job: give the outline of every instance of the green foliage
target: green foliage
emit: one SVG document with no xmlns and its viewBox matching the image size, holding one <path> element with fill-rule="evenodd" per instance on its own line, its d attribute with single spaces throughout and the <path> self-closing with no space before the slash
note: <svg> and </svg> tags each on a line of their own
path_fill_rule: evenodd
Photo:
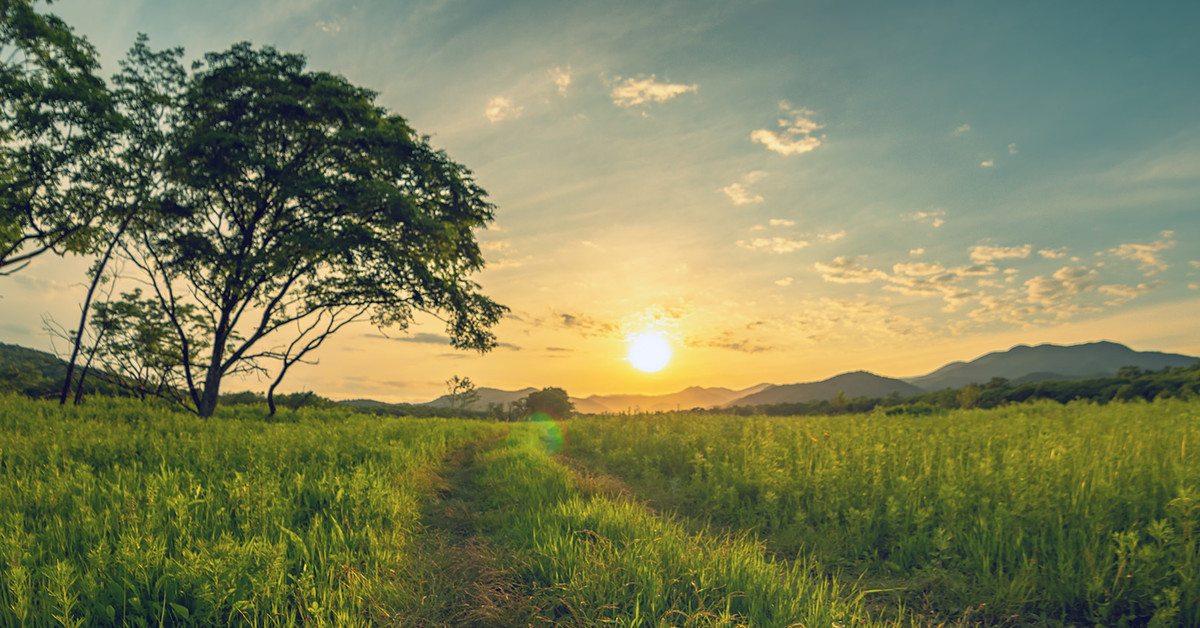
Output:
<svg viewBox="0 0 1200 628">
<path fill-rule="evenodd" d="M 273 361 L 280 376 L 344 324 L 367 318 L 379 326 L 407 327 L 417 310 L 444 316 L 453 346 L 483 351 L 496 344 L 491 329 L 507 309 L 488 299 L 468 277 L 484 265 L 473 231 L 493 220 L 493 208 L 466 169 L 432 147 L 401 118 L 376 105 L 374 93 L 334 74 L 306 70 L 304 57 L 241 43 L 224 52 L 206 54 L 188 77 L 176 70 L 157 72 L 143 67 L 153 60 L 136 46 L 125 66 L 140 76 L 151 76 L 150 89 L 179 96 L 161 101 L 167 110 L 163 155 L 149 165 L 162 173 L 160 184 L 147 191 L 147 203 L 159 209 L 137 227 L 153 237 L 130 238 L 122 251 L 145 276 L 178 338 L 181 376 L 197 412 L 206 417 L 215 409 L 223 376 L 241 370 L 265 370 Z M 191 331 L 184 322 L 192 300 L 207 321 Z M 191 346 L 205 347 L 194 360 Z"/>
<path fill-rule="evenodd" d="M 1200 441 L 1197 403 L 1168 400 L 1099 406 L 1087 403 L 1015 405 L 993 410 L 798 418 L 683 415 L 571 420 L 568 424 L 574 455 L 592 457 L 645 491 L 695 517 L 764 535 L 770 546 L 783 555 L 815 555 L 823 564 L 844 565 L 873 582 L 905 587 L 907 604 L 946 619 L 970 605 L 987 604 L 975 618 L 990 624 L 1010 615 L 1076 623 L 1145 623 L 1156 617 L 1189 626 L 1200 622 L 1200 505 L 1200 469 L 1194 444 Z"/>
<path fill-rule="evenodd" d="M 88 405 L 63 408 L 10 396 L 0 398 L 0 625 L 317 625 L 344 626 L 377 624 L 388 618 L 387 597 L 397 588 L 410 587 L 411 545 L 419 530 L 420 506 L 430 491 L 427 469 L 454 447 L 490 428 L 485 424 L 462 421 L 384 420 L 336 411 L 286 413 L 282 421 L 266 422 L 259 407 L 230 407 L 208 421 L 139 403 L 93 397 Z"/>
<path fill-rule="evenodd" d="M 519 410 L 528 415 L 542 414 L 556 419 L 569 417 L 575 410 L 567 392 L 563 388 L 549 387 L 529 394 L 520 405 Z"/>
<path fill-rule="evenodd" d="M 107 149 L 119 124 L 103 81 L 94 74 L 99 65 L 94 48 L 56 16 L 37 12 L 30 0 L 0 0 L 0 221 L 0 274 L 11 273 L 44 251 L 84 251 L 90 247 L 98 218 L 103 212 L 106 176 L 100 157 Z"/>
</svg>

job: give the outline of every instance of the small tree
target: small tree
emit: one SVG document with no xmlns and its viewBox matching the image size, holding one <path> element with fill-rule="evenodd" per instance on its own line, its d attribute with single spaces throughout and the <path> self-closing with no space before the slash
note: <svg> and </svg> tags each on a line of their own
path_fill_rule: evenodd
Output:
<svg viewBox="0 0 1200 628">
<path fill-rule="evenodd" d="M 480 396 L 473 382 L 469 378 L 456 375 L 446 381 L 448 400 L 452 409 L 459 411 L 472 409 L 473 405 L 478 402 Z"/>
<path fill-rule="evenodd" d="M 573 403 L 571 402 L 567 393 L 563 388 L 549 387 L 529 394 L 524 401 L 524 409 L 526 413 L 531 415 L 539 413 L 544 413 L 555 418 L 565 418 L 571 415 L 574 411 Z"/>
</svg>

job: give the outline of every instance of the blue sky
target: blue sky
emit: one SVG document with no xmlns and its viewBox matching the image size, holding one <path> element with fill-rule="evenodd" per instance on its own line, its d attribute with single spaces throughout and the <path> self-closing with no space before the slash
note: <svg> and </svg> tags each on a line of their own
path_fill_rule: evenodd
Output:
<svg viewBox="0 0 1200 628">
<path fill-rule="evenodd" d="M 438 326 L 424 323 L 384 341 L 372 328 L 348 330 L 290 382 L 336 396 L 422 401 L 443 392 L 445 379 L 456 374 L 499 388 L 558 385 L 577 395 L 614 392 L 666 392 L 693 384 L 738 387 L 820 379 L 857 367 L 892 376 L 912 375 L 1019 343 L 1115 340 L 1140 349 L 1200 353 L 1200 80 L 1200 4 L 1180 2 L 935 2 L 923 3 L 765 2 L 223 2 L 59 0 L 51 8 L 98 46 L 108 74 L 140 30 L 158 47 L 184 46 L 191 57 L 244 40 L 307 54 L 311 68 L 336 72 L 379 92 L 379 103 L 402 115 L 474 174 L 498 207 L 495 228 L 478 234 L 490 263 L 479 279 L 487 293 L 514 310 L 499 329 L 502 347 L 485 356 L 451 353 Z M 0 340 L 46 347 L 39 316 L 68 319 L 83 289 L 71 285 L 80 263 L 45 260 L 5 282 Z M 665 333 L 676 352 L 670 366 L 653 376 L 634 371 L 623 358 L 629 335 L 643 331 Z"/>
</svg>

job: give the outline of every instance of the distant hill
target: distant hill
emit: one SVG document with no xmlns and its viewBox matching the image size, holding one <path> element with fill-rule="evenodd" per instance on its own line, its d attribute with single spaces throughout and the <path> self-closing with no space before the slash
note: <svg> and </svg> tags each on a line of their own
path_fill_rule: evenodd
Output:
<svg viewBox="0 0 1200 628">
<path fill-rule="evenodd" d="M 539 389 L 531 387 L 516 391 L 506 391 L 498 389 L 485 387 L 480 387 L 476 389 L 479 395 L 478 400 L 467 409 L 486 412 L 490 404 L 499 403 L 507 407 L 509 403 L 526 397 Z M 448 395 L 443 395 L 431 401 L 420 405 L 440 407 L 452 407 Z"/>
<path fill-rule="evenodd" d="M 744 396 L 755 393 L 772 386 L 771 384 L 760 384 L 750 388 L 737 390 L 720 387 L 690 387 L 675 393 L 660 395 L 594 395 L 581 399 L 574 399 L 576 410 L 582 413 L 599 413 L 603 412 L 616 413 L 628 411 L 653 412 L 717 407 Z"/>
<path fill-rule="evenodd" d="M 857 371 L 843 374 L 818 382 L 771 386 L 758 392 L 727 402 L 725 406 L 743 406 L 820 401 L 834 399 L 840 391 L 849 399 L 860 397 L 880 398 L 895 393 L 906 396 L 922 393 L 920 388 L 900 380 L 884 377 L 863 371 Z"/>
<path fill-rule="evenodd" d="M 28 364 L 34 367 L 45 378 L 61 380 L 65 376 L 66 368 L 66 362 L 53 354 L 16 345 L 0 343 L 0 366 Z"/>
<path fill-rule="evenodd" d="M 985 384 L 995 377 L 1005 378 L 1017 383 L 1113 376 L 1123 366 L 1134 366 L 1147 370 L 1159 370 L 1166 367 L 1183 367 L 1196 363 L 1200 358 L 1171 353 L 1135 351 L 1124 345 L 1107 341 L 1069 346 L 1045 344 L 1034 347 L 1019 344 L 1007 351 L 990 353 L 969 362 L 952 362 L 926 375 L 903 380 L 928 391 L 958 388 L 974 383 Z"/>
</svg>

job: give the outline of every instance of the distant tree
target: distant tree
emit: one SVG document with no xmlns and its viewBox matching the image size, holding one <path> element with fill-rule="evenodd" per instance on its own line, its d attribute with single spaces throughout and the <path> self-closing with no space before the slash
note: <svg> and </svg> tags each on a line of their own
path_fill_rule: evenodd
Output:
<svg viewBox="0 0 1200 628">
<path fill-rule="evenodd" d="M 843 390 L 839 391 L 831 401 L 830 399 L 830 405 L 834 412 L 842 412 L 847 408 L 849 401 Z"/>
<path fill-rule="evenodd" d="M 968 409 L 975 408 L 979 403 L 982 391 L 981 387 L 975 384 L 970 384 L 960 389 L 959 400 L 959 407 L 963 409 Z"/>
<path fill-rule="evenodd" d="M 544 413 L 556 418 L 564 418 L 570 416 L 574 411 L 573 403 L 571 402 L 567 393 L 563 388 L 549 387 L 529 394 L 524 400 L 524 410 L 528 414 Z"/>
<path fill-rule="evenodd" d="M 401 118 L 375 105 L 375 94 L 331 73 L 306 71 L 304 57 L 242 43 L 196 62 L 174 109 L 166 114 L 166 154 L 157 164 L 165 175 L 146 200 L 156 208 L 121 247 L 165 315 L 180 361 L 178 371 L 191 406 L 201 417 L 214 414 L 223 377 L 240 369 L 267 372 L 270 362 L 278 365 L 272 391 L 286 372 L 346 324 L 366 319 L 381 327 L 406 328 L 418 310 L 444 318 L 454 347 L 486 351 L 496 344 L 492 328 L 507 309 L 483 295 L 468 277 L 485 265 L 472 231 L 492 221 L 493 208 L 466 169 L 434 149 Z M 205 319 L 203 326 L 188 323 L 193 313 Z"/>
<path fill-rule="evenodd" d="M 466 410 L 471 408 L 479 399 L 479 394 L 473 382 L 468 378 L 455 375 L 446 381 L 447 389 L 447 396 L 451 408 L 457 410 Z"/>
<path fill-rule="evenodd" d="M 32 0 L 0 0 L 0 274 L 9 274 L 23 267 L 33 258 L 46 252 L 82 252 L 89 249 L 104 205 L 105 193 L 103 160 L 96 157 L 110 144 L 117 122 L 105 83 L 94 74 L 99 65 L 94 48 L 56 16 L 37 12 Z"/>
</svg>

